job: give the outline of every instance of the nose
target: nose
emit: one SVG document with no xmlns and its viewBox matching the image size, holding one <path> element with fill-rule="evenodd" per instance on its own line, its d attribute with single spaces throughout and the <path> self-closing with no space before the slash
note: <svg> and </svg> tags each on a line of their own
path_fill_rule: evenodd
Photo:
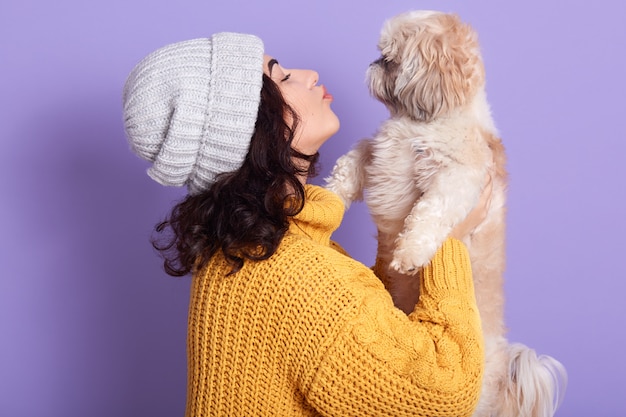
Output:
<svg viewBox="0 0 626 417">
<path fill-rule="evenodd" d="M 316 86 L 319 80 L 319 75 L 316 71 L 312 70 L 299 70 L 292 70 L 292 74 L 296 71 L 302 82 L 310 88 L 312 88 Z"/>
<path fill-rule="evenodd" d="M 310 74 L 310 86 L 312 87 L 316 86 L 319 80 L 319 75 L 316 71 L 312 70 L 309 70 Z"/>
<path fill-rule="evenodd" d="M 371 66 L 378 65 L 382 65 L 384 62 L 384 58 L 385 57 L 381 56 L 370 64 Z"/>
</svg>

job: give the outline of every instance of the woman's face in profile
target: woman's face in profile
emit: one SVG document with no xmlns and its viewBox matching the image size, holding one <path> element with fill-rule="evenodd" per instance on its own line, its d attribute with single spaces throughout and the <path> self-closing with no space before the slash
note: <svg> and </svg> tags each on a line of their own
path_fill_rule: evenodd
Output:
<svg viewBox="0 0 626 417">
<path fill-rule="evenodd" d="M 268 55 L 264 55 L 264 71 L 278 86 L 285 100 L 297 113 L 301 120 L 296 131 L 296 136 L 293 143 L 293 147 L 300 152 L 309 155 L 315 154 L 324 142 L 338 131 L 340 125 L 339 120 L 331 108 L 333 97 L 323 85 L 318 85 L 319 75 L 314 70 L 288 69 L 282 67 L 277 60 Z"/>
</svg>

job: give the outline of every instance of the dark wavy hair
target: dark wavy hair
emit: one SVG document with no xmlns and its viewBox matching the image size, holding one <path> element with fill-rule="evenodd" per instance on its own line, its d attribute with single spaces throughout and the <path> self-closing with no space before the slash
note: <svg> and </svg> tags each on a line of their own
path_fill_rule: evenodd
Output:
<svg viewBox="0 0 626 417">
<path fill-rule="evenodd" d="M 195 195 L 188 195 L 174 206 L 167 218 L 156 225 L 155 230 L 159 234 L 152 237 L 152 245 L 163 256 L 165 272 L 173 276 L 183 276 L 205 266 L 208 260 L 220 250 L 232 267 L 230 274 L 238 272 L 246 260 L 256 261 L 269 258 L 276 250 L 289 226 L 289 218 L 299 213 L 304 206 L 305 192 L 299 176 L 315 176 L 319 154 L 305 155 L 292 148 L 295 132 L 300 120 L 295 110 L 286 103 L 277 85 L 264 74 L 257 119 L 249 150 L 241 168 L 233 172 L 220 174 L 207 190 Z M 298 160 L 306 160 L 307 164 L 299 164 Z"/>
</svg>

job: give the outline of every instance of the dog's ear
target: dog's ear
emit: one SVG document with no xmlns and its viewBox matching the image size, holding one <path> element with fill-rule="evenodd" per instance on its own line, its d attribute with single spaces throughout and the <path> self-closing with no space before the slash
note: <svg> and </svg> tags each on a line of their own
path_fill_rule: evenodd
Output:
<svg viewBox="0 0 626 417">
<path fill-rule="evenodd" d="M 457 16 L 448 14 L 441 14 L 433 17 L 436 21 L 431 25 L 421 28 L 410 36 L 405 37 L 405 43 L 402 47 L 401 56 L 397 58 L 400 68 L 396 79 L 395 94 L 409 115 L 419 120 L 430 120 L 458 106 L 466 104 L 484 82 L 484 71 L 478 47 L 477 37 L 471 27 L 461 22 Z"/>
</svg>

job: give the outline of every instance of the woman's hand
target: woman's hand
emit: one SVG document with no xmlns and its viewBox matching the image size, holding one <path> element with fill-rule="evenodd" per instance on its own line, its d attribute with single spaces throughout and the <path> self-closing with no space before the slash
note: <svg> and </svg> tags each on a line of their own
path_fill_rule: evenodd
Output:
<svg viewBox="0 0 626 417">
<path fill-rule="evenodd" d="M 480 198 L 477 204 L 463 221 L 454 227 L 450 235 L 450 236 L 459 240 L 462 240 L 472 233 L 475 228 L 485 219 L 490 208 L 493 184 L 492 183 L 492 177 L 488 173 L 486 183 L 483 188 Z"/>
</svg>

